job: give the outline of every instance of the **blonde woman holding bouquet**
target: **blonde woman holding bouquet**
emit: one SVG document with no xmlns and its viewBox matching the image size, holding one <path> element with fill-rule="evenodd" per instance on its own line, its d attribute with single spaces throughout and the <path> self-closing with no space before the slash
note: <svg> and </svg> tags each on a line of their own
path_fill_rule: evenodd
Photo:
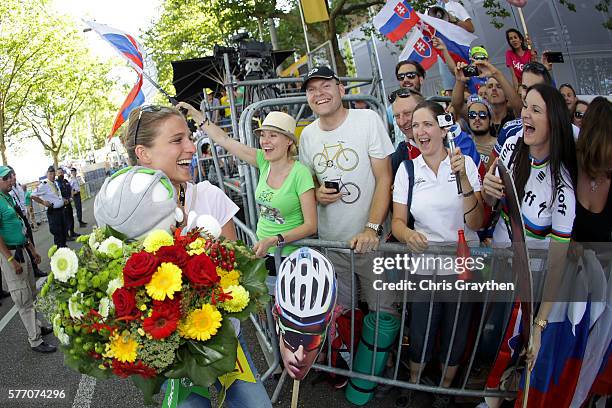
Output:
<svg viewBox="0 0 612 408">
<path fill-rule="evenodd" d="M 136 108 L 130 113 L 128 126 L 123 141 L 132 165 L 139 165 L 164 172 L 173 184 L 178 196 L 177 208 L 182 210 L 184 226 L 188 214 L 193 211 L 198 215 L 210 215 L 218 221 L 221 226 L 221 235 L 231 240 L 237 239 L 234 223 L 231 219 L 239 209 L 221 190 L 206 181 L 195 184 L 191 183 L 189 165 L 196 148 L 192 139 L 192 134 L 183 115 L 176 108 L 152 105 Z M 236 379 L 227 390 L 225 402 L 229 408 L 272 407 L 270 400 L 261 382 L 257 380 L 258 376 L 247 347 L 240 334 L 240 324 L 238 320 L 232 319 L 242 349 L 248 362 L 252 380 Z M 179 404 L 179 408 L 211 407 L 210 399 L 192 391 L 187 398 Z M 221 389 L 221 384 L 217 381 L 217 389 Z"/>
</svg>

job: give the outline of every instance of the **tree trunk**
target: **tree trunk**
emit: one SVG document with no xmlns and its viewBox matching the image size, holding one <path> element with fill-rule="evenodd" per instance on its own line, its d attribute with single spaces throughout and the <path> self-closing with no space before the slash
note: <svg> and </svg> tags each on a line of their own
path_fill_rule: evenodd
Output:
<svg viewBox="0 0 612 408">
<path fill-rule="evenodd" d="M 4 165 L 8 164 L 7 163 L 6 148 L 5 146 L 0 148 L 0 152 L 2 159 L 3 166 Z"/>
<path fill-rule="evenodd" d="M 340 76 L 347 76 L 347 68 L 339 48 L 339 45 L 336 33 L 336 25 L 335 18 L 330 13 L 330 18 L 327 24 L 327 38 L 331 43 L 333 52 L 333 56 L 336 62 L 337 74 Z"/>
<path fill-rule="evenodd" d="M 54 167 L 57 169 L 59 166 L 59 152 L 57 151 L 52 150 L 51 153 L 53 159 Z"/>
</svg>

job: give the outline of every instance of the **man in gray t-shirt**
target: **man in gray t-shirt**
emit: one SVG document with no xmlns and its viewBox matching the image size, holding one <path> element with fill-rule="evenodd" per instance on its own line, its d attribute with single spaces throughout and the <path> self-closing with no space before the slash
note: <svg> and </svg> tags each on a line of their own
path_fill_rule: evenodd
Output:
<svg viewBox="0 0 612 408">
<path fill-rule="evenodd" d="M 346 241 L 360 254 L 373 251 L 377 248 L 382 234 L 382 226 L 389 206 L 392 181 L 390 157 L 394 150 L 381 119 L 374 111 L 368 109 L 348 110 L 342 106 L 342 96 L 345 90 L 335 73 L 328 67 L 321 66 L 312 69 L 304 79 L 302 89 L 306 94 L 309 107 L 320 117 L 302 131 L 300 142 L 300 161 L 309 168 L 314 177 L 318 207 L 318 230 L 321 240 Z M 330 252 L 330 260 L 334 263 L 339 283 L 339 304 L 351 306 L 349 255 L 345 253 Z M 376 294 L 371 285 L 373 278 L 371 256 L 357 256 L 356 261 L 356 272 L 360 275 L 361 287 L 371 308 L 375 306 Z M 383 306 L 388 302 L 380 301 Z"/>
</svg>

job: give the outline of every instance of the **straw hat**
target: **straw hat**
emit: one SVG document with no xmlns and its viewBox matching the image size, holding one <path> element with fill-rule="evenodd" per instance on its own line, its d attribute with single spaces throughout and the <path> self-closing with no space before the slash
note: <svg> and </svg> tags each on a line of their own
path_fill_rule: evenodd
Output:
<svg viewBox="0 0 612 408">
<path fill-rule="evenodd" d="M 268 114 L 264 120 L 261 127 L 254 130 L 257 134 L 263 130 L 267 130 L 277 132 L 282 134 L 288 137 L 297 145 L 297 139 L 295 135 L 296 123 L 295 119 L 291 116 L 283 112 L 277 111 L 273 111 Z"/>
</svg>

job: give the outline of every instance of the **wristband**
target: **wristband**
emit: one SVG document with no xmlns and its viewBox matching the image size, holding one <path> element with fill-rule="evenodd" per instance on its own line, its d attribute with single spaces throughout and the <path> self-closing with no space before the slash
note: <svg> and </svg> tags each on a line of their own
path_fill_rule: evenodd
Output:
<svg viewBox="0 0 612 408">
<path fill-rule="evenodd" d="M 210 119 L 209 121 L 208 117 L 205 117 L 203 121 L 197 125 L 199 126 L 197 127 L 202 128 L 205 124 L 209 124 L 210 123 Z"/>
<path fill-rule="evenodd" d="M 474 195 L 474 190 L 472 190 L 466 193 L 463 193 L 463 197 L 466 198 L 472 195 Z"/>
<path fill-rule="evenodd" d="M 11 257 L 7 258 L 7 262 L 9 262 L 9 263 L 13 261 L 14 260 L 14 256 L 9 256 Z"/>
</svg>

